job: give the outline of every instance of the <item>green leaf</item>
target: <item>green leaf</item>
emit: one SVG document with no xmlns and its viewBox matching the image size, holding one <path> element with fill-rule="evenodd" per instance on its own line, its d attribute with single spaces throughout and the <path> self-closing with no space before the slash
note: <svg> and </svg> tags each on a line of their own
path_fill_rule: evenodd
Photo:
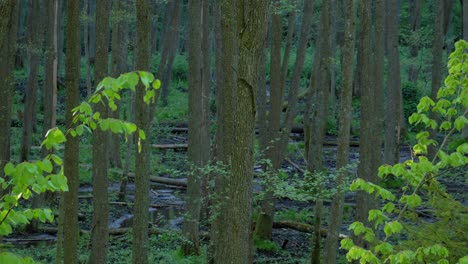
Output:
<svg viewBox="0 0 468 264">
<path fill-rule="evenodd" d="M 138 73 L 143 84 L 146 88 L 149 88 L 150 84 L 154 81 L 154 75 L 151 73 L 143 71 L 138 71 Z"/>
<path fill-rule="evenodd" d="M 157 90 L 158 89 L 160 88 L 161 84 L 160 80 L 157 79 L 153 81 L 155 82 L 152 83 L 152 87 Z"/>
<path fill-rule="evenodd" d="M 468 119 L 463 116 L 460 116 L 456 118 L 454 124 L 455 124 L 455 128 L 459 131 L 460 131 L 465 127 L 463 126 L 468 125 Z"/>
<path fill-rule="evenodd" d="M 106 131 L 108 130 L 110 125 L 109 123 L 109 119 L 102 119 L 99 123 L 99 125 L 101 129 L 101 130 Z"/>
<path fill-rule="evenodd" d="M 10 162 L 6 164 L 4 168 L 4 171 L 5 175 L 11 175 L 9 176 L 13 175 L 14 171 L 15 173 L 15 166 Z"/>
<path fill-rule="evenodd" d="M 0 255 L 0 263 L 11 264 L 23 264 L 23 261 L 17 256 L 11 253 L 7 252 L 1 252 Z"/>
<path fill-rule="evenodd" d="M 403 227 L 398 221 L 391 221 L 386 224 L 384 228 L 384 231 L 387 237 L 392 235 L 393 234 L 401 232 L 401 231 Z"/>
<path fill-rule="evenodd" d="M 139 130 L 138 134 L 139 132 L 139 137 L 140 139 L 145 140 L 146 138 L 145 132 L 141 129 L 139 129 Z"/>
<path fill-rule="evenodd" d="M 49 159 L 44 159 L 42 162 L 43 170 L 48 173 L 51 173 L 53 169 L 53 166 Z"/>
</svg>

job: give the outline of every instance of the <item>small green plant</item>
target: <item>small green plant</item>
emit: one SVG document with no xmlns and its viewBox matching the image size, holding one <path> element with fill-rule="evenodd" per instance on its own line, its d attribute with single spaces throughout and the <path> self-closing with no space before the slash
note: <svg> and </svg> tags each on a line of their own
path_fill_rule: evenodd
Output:
<svg viewBox="0 0 468 264">
<path fill-rule="evenodd" d="M 468 223 L 467 208 L 448 194 L 438 180 L 442 175 L 450 173 L 455 169 L 466 167 L 468 160 L 468 143 L 462 143 L 454 149 L 447 146 L 454 133 L 459 132 L 468 124 L 467 114 L 468 110 L 468 43 L 462 40 L 456 43 L 456 49 L 450 56 L 448 64 L 449 74 L 445 80 L 445 86 L 439 90 L 436 103 L 428 97 L 422 97 L 417 107 L 417 112 L 411 115 L 408 121 L 412 124 L 420 124 L 428 130 L 435 129 L 444 134 L 444 138 L 438 148 L 436 157 L 431 158 L 427 156 L 429 146 L 437 144 L 428 131 L 419 132 L 416 137 L 417 142 L 413 147 L 415 158 L 393 166 L 384 165 L 379 168 L 379 177 L 385 177 L 389 175 L 401 179 L 404 183 L 402 187 L 403 192 L 400 196 L 376 184 L 358 178 L 351 186 L 351 190 L 361 190 L 375 195 L 386 202 L 382 208 L 374 209 L 369 211 L 368 222 L 374 226 L 370 227 L 360 222 L 355 222 L 348 228 L 353 231 L 355 236 L 361 236 L 368 246 L 364 248 L 355 244 L 351 238 L 343 239 L 340 246 L 348 251 L 346 256 L 348 261 L 358 260 L 362 263 L 430 263 L 467 263 L 466 249 L 468 245 L 465 234 L 465 228 Z M 416 209 L 423 206 L 431 210 L 435 220 L 430 222 L 419 220 Z M 432 119 L 429 115 L 430 111 L 438 114 L 439 119 Z M 381 239 L 374 230 L 383 230 L 384 235 Z"/>
<path fill-rule="evenodd" d="M 256 248 L 260 250 L 267 251 L 271 251 L 276 252 L 280 250 L 280 247 L 274 242 L 270 240 L 265 240 L 255 239 L 254 243 Z"/>
</svg>

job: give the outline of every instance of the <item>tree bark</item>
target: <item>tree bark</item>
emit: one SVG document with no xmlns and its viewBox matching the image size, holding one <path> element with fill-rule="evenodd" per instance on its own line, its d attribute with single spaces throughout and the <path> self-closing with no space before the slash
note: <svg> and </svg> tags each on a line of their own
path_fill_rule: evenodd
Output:
<svg viewBox="0 0 468 264">
<path fill-rule="evenodd" d="M 362 56 L 361 65 L 360 93 L 361 97 L 361 109 L 360 162 L 358 166 L 358 176 L 369 182 L 377 172 L 374 170 L 372 153 L 373 154 L 372 148 L 377 147 L 373 145 L 375 134 L 377 134 L 373 129 L 374 116 L 373 99 L 374 94 L 372 89 L 373 81 L 372 59 L 373 55 L 372 48 L 372 37 L 371 0 L 361 1 L 359 11 L 361 20 L 360 41 L 359 52 Z M 370 206 L 370 202 L 371 196 L 361 190 L 357 195 L 356 221 L 367 223 L 367 216 Z"/>
<path fill-rule="evenodd" d="M 36 112 L 37 93 L 38 83 L 39 64 L 40 62 L 42 45 L 41 44 L 41 13 L 40 4 L 38 0 L 30 0 L 29 4 L 30 14 L 28 24 L 29 32 L 29 40 L 30 68 L 27 87 L 25 93 L 24 106 L 23 125 L 20 158 L 20 162 L 28 160 L 30 151 L 34 124 L 35 123 L 34 116 L 34 112 Z"/>
<path fill-rule="evenodd" d="M 401 108 L 400 103 L 402 98 L 400 98 L 401 91 L 400 82 L 400 66 L 398 46 L 399 46 L 398 38 L 399 32 L 399 6 L 395 3 L 389 3 L 387 6 L 386 18 L 388 30 L 386 35 L 388 48 L 387 54 L 388 66 L 387 91 L 388 95 L 386 114 L 385 142 L 384 157 L 384 163 L 392 165 L 399 162 L 400 130 L 401 132 L 400 121 L 400 110 Z"/>
<path fill-rule="evenodd" d="M 323 0 L 322 2 L 320 39 L 318 48 L 316 52 L 320 52 L 319 68 L 317 72 L 317 81 L 316 94 L 313 101 L 312 118 L 313 125 L 311 130 L 309 151 L 307 167 L 308 171 L 312 173 L 319 173 L 323 171 L 322 161 L 323 159 L 323 143 L 325 136 L 328 116 L 330 84 L 331 76 L 331 46 L 330 13 L 331 9 L 329 0 Z M 321 239 L 320 234 L 323 202 L 321 191 L 322 189 L 320 180 L 315 180 L 318 187 L 317 199 L 315 208 L 314 223 L 314 231 L 312 247 L 311 263 L 320 263 L 320 243 Z"/>
<path fill-rule="evenodd" d="M 66 138 L 64 156 L 64 174 L 67 176 L 69 191 L 64 194 L 65 213 L 64 216 L 64 263 L 78 264 L 78 254 L 77 250 L 78 244 L 78 198 L 79 176 L 79 139 L 67 133 Z M 73 120 L 72 109 L 79 104 L 79 65 L 80 61 L 79 20 L 79 1 L 67 1 L 67 31 L 66 45 L 67 49 L 66 54 L 66 71 L 65 75 L 66 89 L 66 112 L 65 116 L 67 129 L 73 128 Z"/>
<path fill-rule="evenodd" d="M 437 93 L 440 87 L 442 79 L 442 62 L 444 39 L 443 29 L 444 13 L 444 1 L 436 1 L 434 13 L 435 18 L 434 23 L 434 36 L 432 54 L 432 71 L 431 94 L 431 99 L 435 101 L 437 98 Z M 435 146 L 431 145 L 428 148 L 428 156 L 431 160 L 435 156 L 436 152 Z M 430 135 L 431 140 L 436 138 L 436 130 L 431 130 Z M 436 114 L 430 111 L 429 118 L 434 119 L 436 116 Z"/>
<path fill-rule="evenodd" d="M 271 169 L 275 170 L 279 169 L 281 162 L 284 158 L 284 155 L 289 137 L 289 132 L 292 126 L 294 117 L 296 116 L 296 106 L 298 99 L 298 90 L 303 71 L 306 51 L 310 34 L 310 29 L 312 21 L 313 5 L 313 0 L 306 0 L 304 3 L 304 13 L 302 21 L 302 27 L 300 33 L 299 42 L 296 54 L 296 59 L 289 89 L 288 100 L 288 107 L 284 117 L 281 116 L 282 108 L 282 94 L 278 95 L 280 100 L 279 106 L 280 110 L 275 112 L 281 115 L 274 114 L 271 108 L 268 120 L 268 131 L 265 142 L 270 145 L 268 151 L 266 151 L 266 158 L 271 160 L 273 165 Z M 267 194 L 261 206 L 261 211 L 257 220 L 255 228 L 255 237 L 262 240 L 269 239 L 271 236 L 274 213 L 274 203 L 275 199 L 271 190 L 267 190 Z M 275 86 L 271 86 L 272 93 Z M 272 107 L 273 105 L 272 98 L 270 100 Z M 282 117 L 284 121 L 281 123 Z M 270 84 L 273 85 L 273 80 Z"/>
<path fill-rule="evenodd" d="M 410 57 L 411 63 L 409 67 L 408 76 L 408 81 L 412 83 L 416 84 L 418 79 L 419 67 L 417 63 L 419 51 L 420 44 L 419 38 L 417 41 L 413 40 L 410 46 Z M 411 34 L 418 34 L 420 29 L 421 19 L 421 0 L 416 0 L 411 2 L 410 7 L 410 14 L 411 12 L 410 22 Z M 390 28 L 391 25 L 387 23 L 387 27 L 389 28 L 389 32 L 391 35 Z"/>
<path fill-rule="evenodd" d="M 345 183 L 345 179 L 347 175 L 347 171 L 343 169 L 349 163 L 349 148 L 352 106 L 352 101 L 354 58 L 356 19 L 356 0 L 345 0 L 345 27 L 343 53 L 343 61 L 341 70 L 342 74 L 342 83 L 340 109 L 339 116 L 337 162 L 337 170 L 338 176 L 336 182 L 337 193 L 333 196 L 329 219 L 329 230 L 324 249 L 325 263 L 329 264 L 333 264 L 337 262 L 339 233 L 342 223 L 343 218 L 344 192 L 340 187 Z"/>
<path fill-rule="evenodd" d="M 18 5 L 16 0 L 12 0 L 8 1 L 3 1 L 0 5 L 0 31 L 0 60 L 2 63 L 2 67 L 0 67 L 0 178 L 4 178 L 4 166 L 10 159 L 10 139 L 11 117 L 13 99 L 14 79 L 14 63 L 16 48 Z M 0 196 L 3 195 L 0 189 Z"/>
<path fill-rule="evenodd" d="M 144 103 L 145 87 L 141 84 L 136 87 L 135 106 L 135 122 L 137 127 L 145 131 L 146 135 L 146 140 L 141 140 L 141 151 L 136 150 L 135 159 L 135 166 L 136 170 L 135 177 L 135 199 L 133 229 L 133 240 L 132 263 L 137 264 L 144 264 L 148 263 L 148 234 L 147 223 L 149 215 L 148 209 L 149 203 L 149 181 L 150 159 L 150 132 L 149 107 Z M 135 47 L 137 47 L 136 54 L 136 70 L 148 71 L 150 66 L 150 41 L 151 37 L 149 32 L 151 26 L 150 15 L 150 0 L 136 0 L 136 35 L 137 33 Z"/>
<path fill-rule="evenodd" d="M 189 121 L 188 150 L 188 159 L 191 172 L 188 177 L 186 210 L 187 215 L 184 221 L 183 232 L 188 241 L 183 244 L 182 248 L 184 255 L 198 255 L 200 246 L 199 235 L 200 216 L 202 201 L 202 184 L 204 176 L 203 167 L 208 164 L 210 157 L 209 111 L 209 77 L 209 69 L 207 72 L 205 67 L 209 67 L 209 63 L 206 65 L 204 60 L 209 54 L 209 50 L 202 46 L 203 43 L 208 42 L 209 34 L 202 29 L 208 28 L 209 17 L 209 13 L 205 13 L 207 10 L 208 0 L 191 0 L 188 7 L 189 11 L 189 30 L 188 34 L 189 44 L 188 49 L 189 55 L 188 59 L 189 65 Z"/>
<path fill-rule="evenodd" d="M 108 182 L 107 178 L 108 174 L 109 132 L 97 129 L 93 131 L 93 167 L 92 171 L 93 177 L 93 225 L 91 237 L 92 249 L 88 261 L 91 264 L 106 263 L 107 257 L 108 233 L 109 212 L 107 187 L 108 189 Z M 95 81 L 99 82 L 108 75 L 108 64 L 109 28 L 111 4 L 109 0 L 101 0 L 96 2 L 95 23 L 96 31 L 100 33 L 95 38 L 96 55 L 95 66 Z M 108 108 L 104 103 L 96 104 L 95 111 L 100 113 L 102 118 L 108 118 Z"/>
<path fill-rule="evenodd" d="M 217 177 L 216 190 L 219 203 L 215 205 L 219 211 L 213 225 L 214 253 L 214 263 L 248 263 L 252 261 L 251 223 L 252 212 L 253 148 L 255 113 L 255 91 L 258 79 L 259 57 L 266 34 L 266 20 L 268 8 L 268 1 L 249 1 L 243 0 L 233 1 L 223 0 L 221 4 L 222 42 L 223 55 L 222 60 L 222 81 L 223 85 L 219 91 L 222 107 L 219 113 L 217 152 L 219 161 L 226 166 L 226 175 Z"/>
</svg>

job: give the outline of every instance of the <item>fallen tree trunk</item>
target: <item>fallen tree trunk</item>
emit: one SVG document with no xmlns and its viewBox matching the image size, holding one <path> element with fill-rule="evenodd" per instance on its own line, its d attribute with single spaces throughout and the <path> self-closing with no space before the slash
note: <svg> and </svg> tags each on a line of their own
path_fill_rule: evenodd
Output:
<svg viewBox="0 0 468 264">
<path fill-rule="evenodd" d="M 273 224 L 273 228 L 285 228 L 307 233 L 312 233 L 314 228 L 312 225 L 307 224 L 298 222 L 290 221 L 275 221 Z M 320 234 L 323 238 L 327 237 L 328 231 L 327 229 L 323 228 L 322 228 L 320 232 Z M 348 236 L 343 234 L 339 234 L 339 238 L 341 239 L 348 238 Z"/>
<path fill-rule="evenodd" d="M 185 179 L 176 179 L 164 177 L 150 175 L 150 180 L 153 182 L 169 185 L 177 186 L 182 187 L 186 187 L 187 185 L 187 180 Z M 123 171 L 119 169 L 111 169 L 110 172 L 119 174 L 124 175 Z M 91 165 L 87 164 L 82 164 L 81 167 L 87 168 L 91 168 Z M 131 172 L 127 174 L 130 178 L 134 178 L 135 174 Z"/>
</svg>

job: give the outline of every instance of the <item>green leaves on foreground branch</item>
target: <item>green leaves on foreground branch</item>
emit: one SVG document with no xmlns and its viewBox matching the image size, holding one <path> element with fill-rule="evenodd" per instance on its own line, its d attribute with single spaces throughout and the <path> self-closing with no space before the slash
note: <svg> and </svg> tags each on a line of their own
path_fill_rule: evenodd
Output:
<svg viewBox="0 0 468 264">
<path fill-rule="evenodd" d="M 23 200 L 27 200 L 34 194 L 40 194 L 47 191 L 56 192 L 68 192 L 67 179 L 64 174 L 63 159 L 53 153 L 67 140 L 64 134 L 59 128 L 53 128 L 47 132 L 41 146 L 50 152 L 44 159 L 32 162 L 23 162 L 19 164 L 7 163 L 3 168 L 6 177 L 0 179 L 0 187 L 4 194 L 0 199 L 0 237 L 13 233 L 13 227 L 28 224 L 33 218 L 43 222 L 54 221 L 54 215 L 50 209 L 25 209 L 19 204 Z M 160 81 L 155 79 L 153 74 L 141 71 L 123 74 L 117 79 L 108 77 L 99 83 L 95 92 L 87 102 L 83 102 L 73 109 L 74 122 L 75 126 L 67 131 L 74 137 L 81 136 L 85 130 L 90 131 L 100 129 L 104 131 L 109 130 L 113 133 L 124 134 L 126 138 L 138 130 L 138 146 L 141 151 L 141 140 L 146 140 L 145 132 L 137 127 L 134 123 L 112 118 L 101 118 L 101 113 L 92 111 L 92 105 L 101 103 L 107 104 L 112 111 L 117 111 L 116 101 L 121 100 L 120 92 L 125 89 L 134 91 L 140 80 L 146 89 L 145 100 L 146 104 L 154 103 L 156 98 L 156 91 L 160 86 Z M 0 263 L 35 263 L 29 258 L 20 258 L 8 252 L 0 252 Z"/>
<path fill-rule="evenodd" d="M 366 248 L 356 245 L 351 238 L 343 239 L 340 246 L 348 251 L 346 256 L 348 261 L 358 260 L 362 263 L 448 263 L 463 263 L 467 260 L 465 229 L 468 222 L 468 211 L 466 207 L 451 196 L 438 181 L 441 176 L 453 174 L 460 170 L 465 174 L 468 161 L 468 143 L 460 143 L 454 147 L 447 147 L 454 135 L 468 125 L 468 43 L 462 40 L 456 43 L 456 49 L 450 56 L 448 64 L 449 73 L 438 93 L 436 102 L 428 97 L 423 97 L 417 107 L 417 112 L 410 116 L 409 123 L 424 128 L 416 135 L 417 143 L 413 146 L 414 158 L 392 166 L 383 164 L 379 169 L 378 175 L 382 178 L 391 176 L 403 181 L 402 192 L 393 192 L 373 183 L 358 179 L 352 183 L 351 190 L 360 190 L 376 196 L 384 202 L 382 207 L 369 211 L 368 221 L 374 228 L 366 227 L 364 223 L 356 222 L 350 225 L 349 229 L 353 231 L 356 237 L 360 236 L 368 244 Z M 418 217 L 418 210 L 428 210 L 435 221 L 424 221 Z M 429 130 L 435 130 L 444 136 L 440 144 L 432 138 Z M 438 146 L 436 156 L 432 158 L 426 156 L 430 145 Z"/>
<path fill-rule="evenodd" d="M 140 81 L 146 90 L 143 101 L 147 104 L 155 103 L 156 97 L 156 90 L 159 89 L 161 84 L 159 80 L 155 79 L 152 73 L 141 71 L 122 74 L 117 79 L 110 77 L 104 78 L 98 85 L 94 94 L 90 97 L 88 101 L 82 103 L 73 109 L 74 123 L 77 124 L 75 128 L 69 130 L 70 134 L 75 137 L 83 134 L 86 129 L 89 132 L 98 128 L 104 131 L 110 130 L 112 133 L 123 134 L 127 140 L 128 136 L 138 130 L 138 137 L 137 139 L 139 152 L 141 149 L 141 140 L 146 140 L 145 131 L 138 128 L 134 123 L 118 119 L 110 118 L 101 118 L 101 113 L 93 111 L 92 105 L 101 104 L 107 104 L 112 111 L 117 111 L 118 109 L 116 102 L 121 100 L 120 94 L 123 90 L 128 89 L 134 92 Z"/>
</svg>

